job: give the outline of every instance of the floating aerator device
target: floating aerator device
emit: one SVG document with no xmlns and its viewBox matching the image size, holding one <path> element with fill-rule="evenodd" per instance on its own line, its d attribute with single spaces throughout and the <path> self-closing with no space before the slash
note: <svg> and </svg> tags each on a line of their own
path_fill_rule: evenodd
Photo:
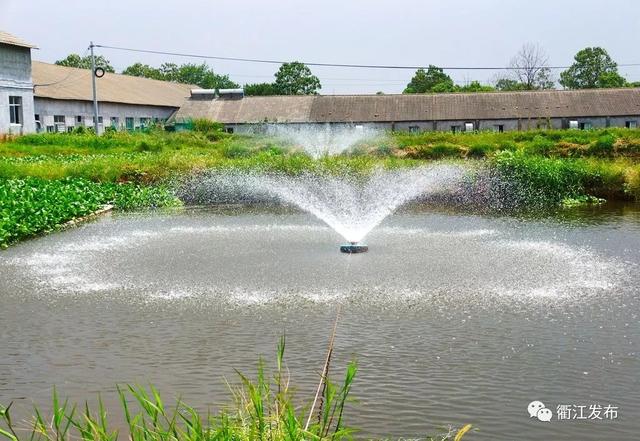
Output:
<svg viewBox="0 0 640 441">
<path fill-rule="evenodd" d="M 339 250 L 343 253 L 353 254 L 356 253 L 363 253 L 368 251 L 368 246 L 364 244 L 359 244 L 356 242 L 349 242 L 351 243 L 341 245 Z"/>
</svg>

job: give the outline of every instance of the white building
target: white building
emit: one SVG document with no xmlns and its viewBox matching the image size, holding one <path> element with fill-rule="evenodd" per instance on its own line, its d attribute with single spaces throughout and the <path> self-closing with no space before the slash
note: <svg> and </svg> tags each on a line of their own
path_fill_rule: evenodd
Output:
<svg viewBox="0 0 640 441">
<path fill-rule="evenodd" d="M 96 78 L 98 103 L 98 126 L 100 133 L 107 127 L 112 127 L 118 130 L 132 130 L 146 127 L 154 122 L 166 120 L 180 107 L 194 86 L 111 73 L 106 73 L 102 78 Z M 93 97 L 90 70 L 61 66 L 35 61 L 32 67 L 35 108 L 35 121 L 38 131 L 59 132 L 70 131 L 79 126 L 93 127 Z"/>
<path fill-rule="evenodd" d="M 31 70 L 31 50 L 36 47 L 6 32 L 0 31 L 0 134 L 17 134 L 35 132 L 33 90 Z"/>
<path fill-rule="evenodd" d="M 384 95 L 276 96 L 208 96 L 194 95 L 182 105 L 173 118 L 178 126 L 193 119 L 204 118 L 223 123 L 228 131 L 252 133 L 270 123 L 288 124 L 295 128 L 308 125 L 365 126 L 384 130 L 417 132 L 422 131 L 447 131 L 458 132 L 482 130 L 504 131 L 542 129 L 584 129 L 614 127 L 638 128 L 640 121 L 640 88 L 619 88 L 614 89 L 556 90 L 504 92 Z"/>
<path fill-rule="evenodd" d="M 31 60 L 31 49 L 36 47 L 6 32 L 0 31 L 0 134 L 20 134 L 38 131 L 59 132 L 70 131 L 79 126 L 93 127 L 94 110 L 91 70 L 68 67 Z M 106 73 L 102 78 L 96 78 L 98 103 L 98 128 L 101 133 L 107 126 L 120 130 L 133 130 L 146 127 L 157 121 L 165 121 L 180 107 L 195 86 L 110 73 Z"/>
</svg>

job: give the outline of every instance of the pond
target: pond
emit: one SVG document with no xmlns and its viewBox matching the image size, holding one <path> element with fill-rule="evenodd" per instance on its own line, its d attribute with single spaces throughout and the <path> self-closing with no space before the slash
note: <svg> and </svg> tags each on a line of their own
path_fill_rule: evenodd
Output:
<svg viewBox="0 0 640 441">
<path fill-rule="evenodd" d="M 415 438 L 438 432 L 438 426 L 472 424 L 479 429 L 470 440 L 531 439 L 636 439 L 640 429 L 640 297 L 640 208 L 632 205 L 607 205 L 533 217 L 483 215 L 410 207 L 388 218 L 366 237 L 370 252 L 359 255 L 339 254 L 340 236 L 309 214 L 261 206 L 197 208 L 172 213 L 114 214 L 69 230 L 16 245 L 0 254 L 0 401 L 27 410 L 32 402 L 46 407 L 54 384 L 63 395 L 81 401 L 101 391 L 106 404 L 118 413 L 115 383 L 152 383 L 168 397 L 178 396 L 199 408 L 217 409 L 231 399 L 225 380 L 236 382 L 235 369 L 253 375 L 260 354 L 271 364 L 279 335 L 287 334 L 287 365 L 301 401 L 311 401 L 336 313 L 339 317 L 331 374 L 339 380 L 349 359 L 356 358 L 359 367 L 346 420 L 360 430 L 356 437 Z M 557 405 L 614 405 L 618 410 L 617 418 L 558 420 Z M 551 423 L 528 417 L 527 405 L 537 399 L 554 412 Z"/>
</svg>

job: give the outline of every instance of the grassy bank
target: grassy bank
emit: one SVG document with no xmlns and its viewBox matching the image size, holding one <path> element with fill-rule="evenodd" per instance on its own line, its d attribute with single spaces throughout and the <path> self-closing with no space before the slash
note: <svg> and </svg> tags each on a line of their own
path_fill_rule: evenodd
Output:
<svg viewBox="0 0 640 441">
<path fill-rule="evenodd" d="M 284 141 L 264 136 L 248 137 L 227 135 L 216 128 L 206 127 L 201 131 L 174 133 L 155 131 L 144 133 L 109 133 L 99 137 L 91 134 L 50 134 L 28 135 L 0 143 L 0 178 L 37 177 L 50 180 L 71 177 L 80 177 L 97 182 L 134 182 L 144 184 L 163 182 L 173 177 L 213 168 L 256 169 L 294 174 L 306 171 L 365 172 L 377 166 L 390 167 L 410 166 L 433 160 L 484 160 L 494 167 L 504 163 L 507 151 L 513 155 L 510 163 L 539 170 L 547 158 L 548 167 L 557 171 L 570 170 L 580 173 L 585 191 L 594 195 L 620 199 L 640 198 L 640 130 L 620 129 L 510 132 L 452 133 L 445 132 L 403 133 L 389 133 L 376 139 L 363 142 L 342 155 L 314 160 L 298 147 Z M 545 179 L 540 179 L 537 184 L 545 185 Z M 563 168 L 554 164 L 567 164 Z"/>
<path fill-rule="evenodd" d="M 284 362 L 285 340 L 281 339 L 278 345 L 274 372 L 270 375 L 266 372 L 263 362 L 259 362 L 257 376 L 253 379 L 238 372 L 238 384 L 230 387 L 234 402 L 217 415 L 199 411 L 178 399 L 174 404 L 168 405 L 153 386 L 146 388 L 135 386 L 118 387 L 121 408 L 126 424 L 125 430 L 119 430 L 110 425 L 110 416 L 99 397 L 97 409 L 90 410 L 89 405 L 79 406 L 60 400 L 54 388 L 51 415 L 46 415 L 36 407 L 32 419 L 24 423 L 17 423 L 12 419 L 11 404 L 6 407 L 0 406 L 0 436 L 12 441 L 116 441 L 123 438 L 132 441 L 266 441 L 351 440 L 357 431 L 347 426 L 346 406 L 357 371 L 356 362 L 349 363 L 340 383 L 334 383 L 325 374 L 320 380 L 318 399 L 301 406 L 296 403 L 287 368 Z M 459 440 L 472 428 L 468 425 L 457 431 L 450 430 L 448 434 L 425 438 L 432 441 Z"/>
<path fill-rule="evenodd" d="M 366 174 L 375 167 L 410 167 L 436 160 L 464 161 L 482 165 L 501 179 L 510 181 L 522 203 L 557 204 L 566 201 L 582 201 L 594 197 L 615 200 L 640 200 L 640 130 L 616 129 L 581 131 L 554 131 L 458 133 L 436 132 L 410 133 L 391 133 L 363 142 L 341 155 L 312 160 L 299 146 L 266 136 L 250 137 L 226 134 L 216 125 L 196 125 L 194 132 L 172 133 L 157 130 L 144 133 L 111 132 L 98 137 L 90 133 L 30 135 L 6 139 L 0 143 L 0 246 L 50 230 L 71 219 L 88 214 L 106 203 L 114 203 L 118 209 L 127 209 L 174 205 L 177 201 L 170 195 L 166 185 L 174 178 L 211 169 L 257 170 L 293 174 L 306 172 L 343 174 Z"/>
</svg>

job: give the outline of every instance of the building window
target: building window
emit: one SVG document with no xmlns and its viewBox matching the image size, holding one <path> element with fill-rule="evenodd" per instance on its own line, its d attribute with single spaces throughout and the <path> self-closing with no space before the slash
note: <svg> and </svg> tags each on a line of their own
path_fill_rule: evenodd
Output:
<svg viewBox="0 0 640 441">
<path fill-rule="evenodd" d="M 116 128 L 118 128 L 119 124 L 119 118 L 117 117 L 111 117 L 110 119 L 110 123 L 111 127 Z"/>
<path fill-rule="evenodd" d="M 227 133 L 233 134 L 234 132 L 234 128 L 232 127 L 227 127 L 226 130 Z"/>
<path fill-rule="evenodd" d="M 419 126 L 417 126 L 413 125 L 415 126 L 410 126 L 408 127 L 409 131 L 409 132 L 414 133 L 420 132 L 419 131 Z"/>
<path fill-rule="evenodd" d="M 47 126 L 46 129 L 47 132 L 50 133 L 54 132 L 54 126 Z"/>
<path fill-rule="evenodd" d="M 574 120 L 570 120 L 569 123 L 569 129 L 578 129 L 579 127 L 578 121 Z"/>
<path fill-rule="evenodd" d="M 54 121 L 55 131 L 60 132 L 64 132 L 66 131 L 65 126 L 65 116 L 63 115 L 54 115 Z"/>
<path fill-rule="evenodd" d="M 150 118 L 144 117 L 140 117 L 139 119 L 140 123 L 140 127 L 143 128 L 147 127 L 149 123 Z"/>
<path fill-rule="evenodd" d="M 582 130 L 589 130 L 593 128 L 591 122 L 582 122 L 580 123 L 579 124 L 579 128 Z"/>
<path fill-rule="evenodd" d="M 501 133 L 504 132 L 504 125 L 500 124 L 494 126 L 494 130 Z"/>
<path fill-rule="evenodd" d="M 23 123 L 22 104 L 22 97 L 18 96 L 9 96 L 9 104 L 10 120 L 10 124 L 14 124 L 18 125 Z"/>
<path fill-rule="evenodd" d="M 638 126 L 637 120 L 631 120 L 625 122 L 625 127 L 628 128 L 632 129 L 633 128 L 637 128 Z"/>
<path fill-rule="evenodd" d="M 75 119 L 76 119 L 76 123 L 80 125 L 82 125 L 83 121 L 83 117 L 81 115 L 77 115 Z"/>
<path fill-rule="evenodd" d="M 133 130 L 134 128 L 134 118 L 132 117 L 126 117 L 125 120 L 125 126 L 127 130 Z"/>
<path fill-rule="evenodd" d="M 456 125 L 452 125 L 450 128 L 452 133 L 456 133 L 460 132 L 460 126 Z"/>
<path fill-rule="evenodd" d="M 474 130 L 474 124 L 471 122 L 466 122 L 464 125 L 465 131 L 468 132 L 473 132 Z"/>
</svg>

